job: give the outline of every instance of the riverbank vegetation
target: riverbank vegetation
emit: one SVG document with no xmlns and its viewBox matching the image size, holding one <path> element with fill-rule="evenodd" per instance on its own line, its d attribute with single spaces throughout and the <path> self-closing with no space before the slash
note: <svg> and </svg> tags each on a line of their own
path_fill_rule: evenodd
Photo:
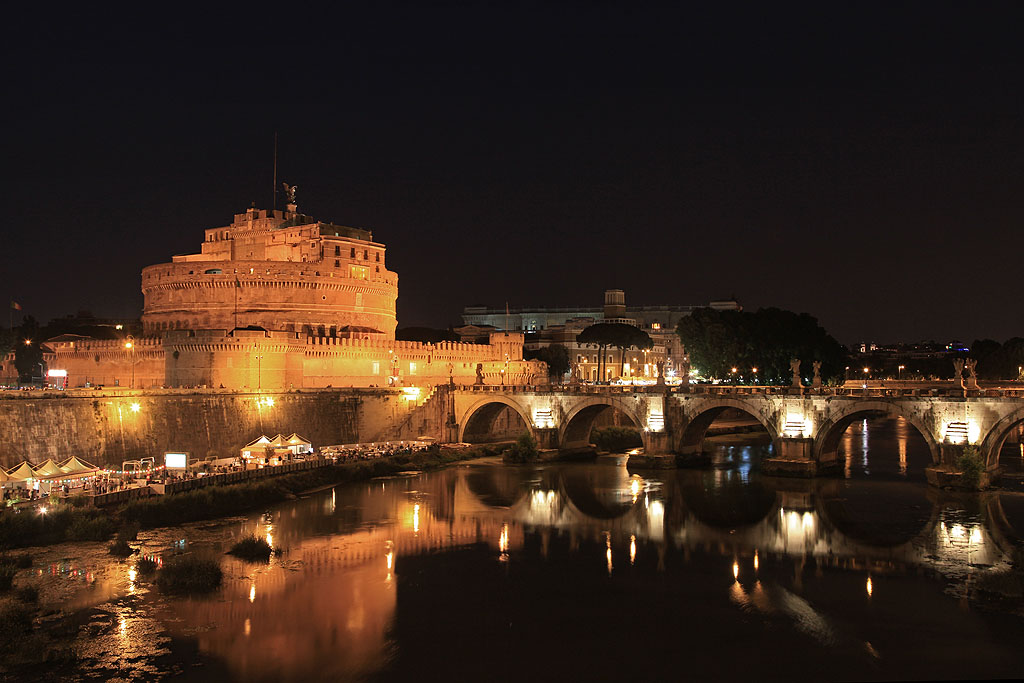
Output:
<svg viewBox="0 0 1024 683">
<path fill-rule="evenodd" d="M 135 530 L 124 537 L 121 550 L 140 528 L 147 529 L 240 514 L 281 502 L 302 492 L 321 487 L 394 475 L 403 471 L 436 469 L 452 463 L 498 453 L 492 447 L 484 446 L 468 449 L 445 448 L 436 444 L 426 449 L 368 460 L 329 465 L 319 468 L 272 477 L 255 482 L 213 486 L 173 495 L 156 496 L 132 501 L 116 508 L 77 507 L 69 503 L 52 504 L 44 510 L 7 511 L 0 516 L 0 548 L 14 548 L 72 541 L 107 541 L 117 528 Z"/>
</svg>

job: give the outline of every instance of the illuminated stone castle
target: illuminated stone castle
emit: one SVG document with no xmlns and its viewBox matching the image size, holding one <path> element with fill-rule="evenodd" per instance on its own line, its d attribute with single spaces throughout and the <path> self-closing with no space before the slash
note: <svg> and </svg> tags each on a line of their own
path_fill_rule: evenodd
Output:
<svg viewBox="0 0 1024 683">
<path fill-rule="evenodd" d="M 66 371 L 68 387 L 96 386 L 183 387 L 280 390 L 322 387 L 424 385 L 444 383 L 530 384 L 547 383 L 546 365 L 537 361 L 523 361 L 523 333 L 494 332 L 486 344 L 445 342 L 430 344 L 395 340 L 398 275 L 385 267 L 385 245 L 374 241 L 369 231 L 317 221 L 298 212 L 292 203 L 286 211 L 251 209 L 236 215 L 229 226 L 207 229 L 200 253 L 173 257 L 173 262 L 149 266 L 142 270 L 143 339 L 99 340 L 68 334 L 48 341 L 45 360 L 50 370 Z"/>
<path fill-rule="evenodd" d="M 353 331 L 393 338 L 396 326 L 397 274 L 385 268 L 385 245 L 373 241 L 370 231 L 320 222 L 294 212 L 252 209 L 234 216 L 232 225 L 207 230 L 200 253 L 173 257 L 172 263 L 149 266 L 142 271 L 142 289 L 145 301 L 142 322 L 146 334 L 182 329 L 231 329 L 256 325 L 269 330 L 297 332 L 305 336 L 344 336 Z"/>
</svg>

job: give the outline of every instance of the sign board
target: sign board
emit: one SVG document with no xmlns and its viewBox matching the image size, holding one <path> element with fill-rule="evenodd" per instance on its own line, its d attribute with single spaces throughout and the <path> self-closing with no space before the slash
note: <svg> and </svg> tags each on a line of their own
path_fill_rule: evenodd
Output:
<svg viewBox="0 0 1024 683">
<path fill-rule="evenodd" d="M 188 453 L 177 453 L 167 452 L 165 455 L 165 465 L 167 469 L 186 469 L 188 462 Z"/>
<path fill-rule="evenodd" d="M 61 369 L 51 369 L 47 371 L 47 376 L 51 378 L 58 377 L 67 377 L 67 370 Z"/>
</svg>

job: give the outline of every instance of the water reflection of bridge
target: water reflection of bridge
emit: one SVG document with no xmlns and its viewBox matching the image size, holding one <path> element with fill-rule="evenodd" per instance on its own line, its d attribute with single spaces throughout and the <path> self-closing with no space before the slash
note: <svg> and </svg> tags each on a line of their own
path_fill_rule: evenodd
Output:
<svg viewBox="0 0 1024 683">
<path fill-rule="evenodd" d="M 702 549 L 740 556 L 771 555 L 813 558 L 831 564 L 892 564 L 930 566 L 947 570 L 957 567 L 1008 568 L 1014 542 L 998 496 L 988 497 L 981 515 L 964 515 L 960 499 L 932 490 L 920 489 L 919 499 L 900 508 L 916 510 L 903 524 L 852 500 L 843 480 L 798 481 L 766 478 L 755 482 L 741 482 L 736 472 L 677 470 L 646 477 L 629 473 L 626 468 L 565 465 L 530 471 L 496 467 L 463 468 L 457 475 L 454 509 L 460 521 L 498 519 L 512 527 L 608 538 L 610 542 L 651 542 L 686 549 Z M 892 498 L 906 497 L 906 488 L 901 488 Z M 878 500 L 875 484 L 869 499 Z"/>
</svg>

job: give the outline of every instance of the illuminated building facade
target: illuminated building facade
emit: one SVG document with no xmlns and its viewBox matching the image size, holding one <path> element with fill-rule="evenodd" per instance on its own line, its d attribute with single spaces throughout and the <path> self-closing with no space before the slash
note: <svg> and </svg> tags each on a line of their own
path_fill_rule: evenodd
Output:
<svg viewBox="0 0 1024 683">
<path fill-rule="evenodd" d="M 396 326 L 397 274 L 386 269 L 385 245 L 374 241 L 370 231 L 321 222 L 296 212 L 252 209 L 236 216 L 229 226 L 207 229 L 200 253 L 174 256 L 172 262 L 150 266 L 142 270 L 142 290 L 144 295 L 143 330 L 149 335 L 179 329 L 231 329 L 255 326 L 268 330 L 297 332 L 304 336 L 349 336 L 355 332 L 393 338 Z"/>
<path fill-rule="evenodd" d="M 142 270 L 143 337 L 100 340 L 68 334 L 48 341 L 43 358 L 50 369 L 66 370 L 67 386 L 178 387 L 271 390 L 357 386 L 433 385 L 451 381 L 464 384 L 546 384 L 546 365 L 537 361 L 523 361 L 523 334 L 494 332 L 482 343 L 422 343 L 395 340 L 398 275 L 386 268 L 384 244 L 374 241 L 370 231 L 313 220 L 289 204 L 287 211 L 251 209 L 236 215 L 229 226 L 207 229 L 200 253 L 176 256 L 168 263 L 149 266 Z"/>
</svg>

